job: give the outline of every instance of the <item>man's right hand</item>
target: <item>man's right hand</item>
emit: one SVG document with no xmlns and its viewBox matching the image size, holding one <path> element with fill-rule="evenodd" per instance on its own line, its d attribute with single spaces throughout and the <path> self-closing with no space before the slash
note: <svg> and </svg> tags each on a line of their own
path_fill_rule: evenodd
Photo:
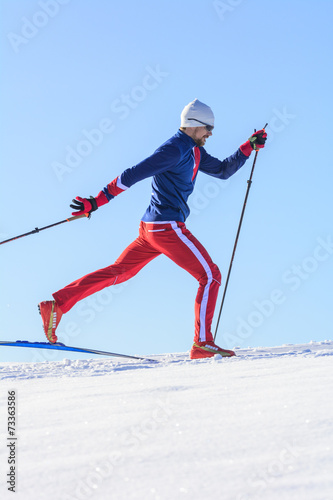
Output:
<svg viewBox="0 0 333 500">
<path fill-rule="evenodd" d="M 88 199 L 77 196 L 75 200 L 74 198 L 72 201 L 74 203 L 70 204 L 70 207 L 77 211 L 71 213 L 74 216 L 79 216 L 87 213 L 90 215 L 94 211 L 98 209 L 97 203 L 95 198 L 91 197 Z"/>
</svg>

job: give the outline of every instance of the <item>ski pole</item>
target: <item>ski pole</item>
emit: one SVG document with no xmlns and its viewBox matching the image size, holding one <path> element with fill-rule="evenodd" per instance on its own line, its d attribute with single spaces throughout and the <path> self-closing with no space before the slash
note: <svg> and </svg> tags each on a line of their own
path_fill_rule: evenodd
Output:
<svg viewBox="0 0 333 500">
<path fill-rule="evenodd" d="M 244 201 L 239 223 L 234 245 L 225 285 L 221 303 L 214 336 L 214 341 L 215 341 L 219 324 L 222 311 L 225 299 L 227 289 L 231 272 L 232 267 L 237 245 L 240 232 L 242 224 L 249 192 L 251 187 L 253 174 L 258 154 L 259 150 L 256 151 L 251 171 L 250 176 L 247 182 L 247 189 Z M 262 128 L 264 129 L 267 127 L 268 123 Z"/>
<path fill-rule="evenodd" d="M 1 245 L 8 242 L 33 234 L 38 233 L 43 230 L 51 228 L 64 223 L 68 222 L 85 217 L 89 217 L 89 215 L 90 214 L 86 213 L 78 216 L 74 216 L 58 222 L 41 228 L 37 228 L 37 227 L 33 230 L 31 231 L 17 236 L 0 242 L 0 246 Z"/>
</svg>

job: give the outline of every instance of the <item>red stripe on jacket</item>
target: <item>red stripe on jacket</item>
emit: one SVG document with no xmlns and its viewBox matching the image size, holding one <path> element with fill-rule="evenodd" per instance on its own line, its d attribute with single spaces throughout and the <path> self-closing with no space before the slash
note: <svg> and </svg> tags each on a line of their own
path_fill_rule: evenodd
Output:
<svg viewBox="0 0 333 500">
<path fill-rule="evenodd" d="M 198 146 L 196 146 L 193 148 L 194 154 L 194 166 L 192 180 L 193 181 L 197 173 L 199 166 L 200 162 L 201 154 L 200 150 Z"/>
</svg>

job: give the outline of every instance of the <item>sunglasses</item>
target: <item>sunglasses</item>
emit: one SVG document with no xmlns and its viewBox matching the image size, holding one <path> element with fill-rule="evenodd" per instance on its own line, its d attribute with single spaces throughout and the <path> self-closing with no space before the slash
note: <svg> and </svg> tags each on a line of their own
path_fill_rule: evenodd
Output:
<svg viewBox="0 0 333 500">
<path fill-rule="evenodd" d="M 188 120 L 193 120 L 198 122 L 205 126 L 206 130 L 209 132 L 211 132 L 214 128 L 214 126 L 209 125 L 199 120 L 192 118 L 188 118 Z"/>
</svg>

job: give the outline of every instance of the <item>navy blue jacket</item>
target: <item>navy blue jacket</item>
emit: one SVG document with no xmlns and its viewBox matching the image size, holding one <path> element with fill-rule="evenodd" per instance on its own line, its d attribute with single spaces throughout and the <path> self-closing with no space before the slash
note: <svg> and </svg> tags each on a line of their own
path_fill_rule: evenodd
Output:
<svg viewBox="0 0 333 500">
<path fill-rule="evenodd" d="M 227 179 L 241 168 L 248 158 L 239 149 L 232 155 L 222 161 L 208 154 L 203 147 L 198 147 L 191 137 L 179 130 L 176 134 L 158 148 L 151 156 L 134 166 L 125 170 L 119 178 L 119 186 L 123 189 L 129 188 L 139 181 L 152 176 L 152 194 L 149 206 L 141 219 L 146 222 L 179 221 L 184 223 L 190 212 L 187 202 L 188 198 L 193 191 L 198 171 L 220 179 Z M 104 192 L 109 199 L 114 198 L 105 187 Z"/>
</svg>

